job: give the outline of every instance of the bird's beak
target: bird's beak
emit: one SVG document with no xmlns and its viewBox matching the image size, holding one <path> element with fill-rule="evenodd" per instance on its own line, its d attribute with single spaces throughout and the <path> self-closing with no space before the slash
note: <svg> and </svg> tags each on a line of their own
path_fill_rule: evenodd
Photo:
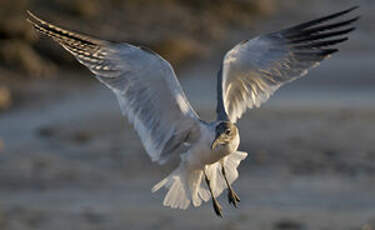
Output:
<svg viewBox="0 0 375 230">
<path fill-rule="evenodd" d="M 213 150 L 218 146 L 216 145 L 224 144 L 226 143 L 225 139 L 221 136 L 216 136 L 215 140 L 213 141 L 211 145 L 211 149 Z"/>
</svg>

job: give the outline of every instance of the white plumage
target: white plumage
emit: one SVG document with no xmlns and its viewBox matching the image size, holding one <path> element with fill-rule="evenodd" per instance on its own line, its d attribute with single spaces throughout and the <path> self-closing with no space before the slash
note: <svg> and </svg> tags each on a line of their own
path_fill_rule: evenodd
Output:
<svg viewBox="0 0 375 230">
<path fill-rule="evenodd" d="M 141 140 L 146 151 L 153 161 L 164 163 L 172 156 L 180 156 L 180 164 L 169 176 L 162 180 L 152 188 L 153 193 L 165 186 L 168 190 L 163 203 L 167 207 L 186 209 L 189 205 L 198 206 L 212 198 L 216 214 L 221 215 L 221 208 L 215 199 L 228 187 L 228 200 L 236 207 L 239 199 L 230 186 L 238 177 L 237 167 L 248 154 L 237 150 L 240 141 L 238 129 L 234 124 L 248 108 L 258 107 L 263 103 L 281 86 L 306 74 L 308 70 L 316 66 L 323 60 L 338 50 L 332 46 L 347 40 L 344 36 L 355 29 L 349 25 L 356 21 L 359 17 L 332 23 L 325 23 L 350 12 L 357 8 L 356 7 L 269 34 L 259 36 L 251 40 L 247 40 L 238 44 L 225 55 L 218 75 L 217 92 L 217 120 L 210 123 L 201 120 L 188 101 L 170 64 L 157 54 L 147 48 L 134 46 L 127 43 L 113 43 L 63 29 L 40 19 L 29 12 L 29 20 L 38 31 L 51 37 L 75 57 L 81 63 L 94 73 L 96 78 L 114 92 L 119 102 L 123 115 L 127 117 L 134 127 Z"/>
</svg>

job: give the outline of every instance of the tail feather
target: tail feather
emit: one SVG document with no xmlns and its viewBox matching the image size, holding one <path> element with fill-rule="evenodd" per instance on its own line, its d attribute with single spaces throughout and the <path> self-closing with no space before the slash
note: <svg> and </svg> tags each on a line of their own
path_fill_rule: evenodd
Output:
<svg viewBox="0 0 375 230">
<path fill-rule="evenodd" d="M 211 198 L 210 195 L 208 188 L 204 183 L 204 185 L 202 184 L 198 192 L 199 196 L 202 200 L 206 202 Z M 195 205 L 198 206 L 200 205 Z"/>
<path fill-rule="evenodd" d="M 180 176 L 176 176 L 173 178 L 174 182 L 170 188 L 164 200 L 163 204 L 164 206 L 168 206 L 174 208 L 186 209 L 188 208 L 190 204 L 190 200 L 188 198 L 185 184 L 180 180 L 184 178 L 181 178 Z"/>
<path fill-rule="evenodd" d="M 173 208 L 187 209 L 191 203 L 196 207 L 201 205 L 202 201 L 208 201 L 210 198 L 210 194 L 207 186 L 204 181 L 203 170 L 189 170 L 183 163 L 167 177 L 158 183 L 152 188 L 152 192 L 155 192 L 165 186 L 168 190 L 163 202 L 163 205 Z M 221 173 L 221 166 L 220 162 L 216 162 L 216 163 L 206 166 L 206 173 L 209 178 L 213 192 L 215 197 L 218 197 L 227 187 L 224 179 Z M 237 169 L 241 160 L 246 159 L 247 153 L 238 151 L 229 155 L 223 159 L 228 181 L 231 185 L 238 177 L 238 173 Z"/>
<path fill-rule="evenodd" d="M 161 181 L 155 185 L 153 186 L 152 191 L 153 193 L 157 191 L 161 188 L 166 185 L 169 180 L 169 177 L 165 178 Z M 165 187 L 169 187 L 171 186 L 167 186 Z"/>
<path fill-rule="evenodd" d="M 247 157 L 247 153 L 245 152 L 238 151 L 228 156 L 224 159 L 224 163 L 228 181 L 231 184 L 238 178 L 239 174 L 237 169 L 241 161 L 245 159 Z"/>
<path fill-rule="evenodd" d="M 189 190 L 190 188 L 192 202 L 194 207 L 200 206 L 202 202 L 201 198 L 199 197 L 199 193 L 203 176 L 203 171 L 201 170 L 193 170 L 188 177 L 188 184 Z"/>
<path fill-rule="evenodd" d="M 169 190 L 164 199 L 163 205 L 173 208 L 187 209 L 191 203 L 188 188 L 187 190 L 186 171 L 182 164 L 168 176 L 161 181 L 152 188 L 152 192 L 156 192 L 161 188 L 165 186 Z"/>
</svg>

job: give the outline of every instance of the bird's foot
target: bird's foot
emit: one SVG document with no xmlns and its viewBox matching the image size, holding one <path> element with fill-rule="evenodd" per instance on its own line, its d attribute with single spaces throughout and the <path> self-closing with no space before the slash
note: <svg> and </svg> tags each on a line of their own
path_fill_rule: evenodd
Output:
<svg viewBox="0 0 375 230">
<path fill-rule="evenodd" d="M 217 216 L 222 217 L 223 217 L 222 208 L 221 206 L 215 198 L 212 198 L 213 206 L 215 212 Z"/>
<path fill-rule="evenodd" d="M 239 196 L 235 193 L 233 189 L 229 188 L 228 191 L 228 200 L 229 204 L 232 204 L 236 209 L 238 206 L 238 202 L 239 204 L 240 200 Z"/>
</svg>

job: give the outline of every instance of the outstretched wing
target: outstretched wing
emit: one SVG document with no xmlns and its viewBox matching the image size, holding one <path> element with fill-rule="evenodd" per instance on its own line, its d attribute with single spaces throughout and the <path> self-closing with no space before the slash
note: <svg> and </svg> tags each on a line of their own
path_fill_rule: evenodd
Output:
<svg viewBox="0 0 375 230">
<path fill-rule="evenodd" d="M 28 11 L 29 16 L 28 21 L 32 23 L 36 30 L 51 37 L 74 56 L 77 60 L 95 74 L 97 79 L 103 83 L 114 92 L 118 99 L 122 112 L 134 126 L 147 152 L 153 161 L 163 162 L 174 153 L 182 153 L 199 135 L 199 118 L 189 103 L 170 64 L 158 55 L 150 50 L 124 43 L 114 43 L 97 39 L 91 37 L 66 30 L 39 19 Z"/>
<path fill-rule="evenodd" d="M 323 60 L 339 50 L 331 47 L 346 40 L 349 38 L 343 36 L 354 30 L 354 27 L 349 27 L 350 24 L 356 21 L 359 17 L 328 24 L 323 24 L 326 22 L 353 11 L 358 7 L 354 7 L 347 10 L 314 20 L 289 28 L 277 32 L 259 36 L 251 40 L 242 42 L 226 53 L 218 77 L 218 103 L 217 108 L 218 120 L 229 120 L 235 123 L 248 108 L 258 107 L 263 103 L 282 85 L 305 75 L 309 69 L 315 67 Z"/>
</svg>

